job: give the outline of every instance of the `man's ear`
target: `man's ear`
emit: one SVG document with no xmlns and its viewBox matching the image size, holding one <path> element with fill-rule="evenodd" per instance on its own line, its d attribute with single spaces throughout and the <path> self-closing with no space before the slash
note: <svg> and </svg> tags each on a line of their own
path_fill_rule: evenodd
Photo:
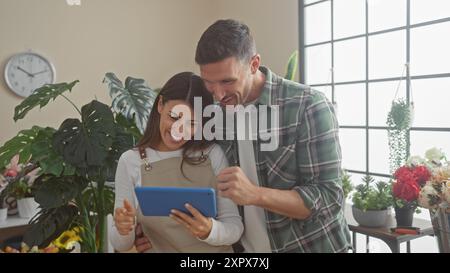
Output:
<svg viewBox="0 0 450 273">
<path fill-rule="evenodd" d="M 251 73 L 254 74 L 257 72 L 260 66 L 260 64 L 261 58 L 259 54 L 257 54 L 253 56 L 250 63 Z"/>
<path fill-rule="evenodd" d="M 157 109 L 159 114 L 161 114 L 163 109 L 163 99 L 161 95 L 158 101 Z"/>
</svg>

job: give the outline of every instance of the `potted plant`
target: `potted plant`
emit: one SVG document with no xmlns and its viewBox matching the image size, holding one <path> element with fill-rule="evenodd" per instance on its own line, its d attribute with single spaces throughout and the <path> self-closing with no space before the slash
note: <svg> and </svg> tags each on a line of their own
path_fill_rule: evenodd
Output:
<svg viewBox="0 0 450 273">
<path fill-rule="evenodd" d="M 32 164 L 19 164 L 19 156 L 17 155 L 12 158 L 8 168 L 4 171 L 3 182 L 3 189 L 0 195 L 0 199 L 3 203 L 6 198 L 9 197 L 15 198 L 17 201 L 19 216 L 23 218 L 32 218 L 38 211 L 38 204 L 34 200 L 32 189 L 33 182 L 39 170 Z"/>
<path fill-rule="evenodd" d="M 413 104 L 408 104 L 404 99 L 393 100 L 387 119 L 388 133 L 389 156 L 389 160 L 390 172 L 393 173 L 402 165 L 406 162 L 407 158 L 407 149 L 408 133 L 412 122 L 413 116 Z"/>
<path fill-rule="evenodd" d="M 46 85 L 36 90 L 19 105 L 15 108 L 14 121 L 21 120 L 28 112 L 37 107 L 41 108 L 59 97 L 64 98 L 80 116 L 76 118 L 65 119 L 58 129 L 34 126 L 30 129 L 20 131 L 17 136 L 6 142 L 0 149 L 0 170 L 16 154 L 20 154 L 20 163 L 28 162 L 39 168 L 38 176 L 34 182 L 32 191 L 41 208 L 40 212 L 32 219 L 30 227 L 24 237 L 25 243 L 30 246 L 46 247 L 67 231 L 78 230 L 82 252 L 101 252 L 105 250 L 107 235 L 107 215 L 112 213 L 114 205 L 114 188 L 105 181 L 113 181 L 118 159 L 123 152 L 133 147 L 142 134 L 156 94 L 146 84 L 144 80 L 128 77 L 124 85 L 113 73 L 107 73 L 104 82 L 108 84 L 112 102 L 111 107 L 95 100 L 79 108 L 63 93 L 70 92 L 79 81 Z"/>
<path fill-rule="evenodd" d="M 362 226 L 374 227 L 378 227 L 386 225 L 390 213 L 390 209 L 392 205 L 392 197 L 389 184 L 382 181 L 374 183 L 374 178 L 368 175 L 363 178 L 364 183 L 355 187 L 355 191 L 352 198 L 353 203 L 352 210 L 354 219 Z"/>
<path fill-rule="evenodd" d="M 6 197 L 6 193 L 5 189 L 8 183 L 6 179 L 3 175 L 0 175 L 0 223 L 1 223 L 7 220 L 8 207 L 5 200 L 7 196 Z"/>
</svg>

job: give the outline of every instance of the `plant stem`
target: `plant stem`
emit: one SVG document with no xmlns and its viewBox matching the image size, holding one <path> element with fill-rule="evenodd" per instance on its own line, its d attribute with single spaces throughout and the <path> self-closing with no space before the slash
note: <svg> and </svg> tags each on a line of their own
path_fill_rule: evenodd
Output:
<svg viewBox="0 0 450 273">
<path fill-rule="evenodd" d="M 72 104 L 72 105 L 77 111 L 80 115 L 81 117 L 82 115 L 82 114 L 78 107 L 68 98 L 63 94 L 60 95 L 65 98 L 68 102 Z"/>
</svg>

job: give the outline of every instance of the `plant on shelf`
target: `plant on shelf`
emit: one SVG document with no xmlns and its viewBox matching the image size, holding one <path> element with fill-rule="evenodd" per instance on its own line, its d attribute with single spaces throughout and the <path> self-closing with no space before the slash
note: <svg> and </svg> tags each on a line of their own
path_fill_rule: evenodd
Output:
<svg viewBox="0 0 450 273">
<path fill-rule="evenodd" d="M 407 158 L 407 148 L 408 134 L 412 120 L 413 110 L 412 106 L 402 99 L 398 99 L 393 101 L 387 118 L 388 134 L 389 156 L 389 162 L 390 172 L 394 173 L 396 169 L 397 169 L 406 162 Z"/>
<path fill-rule="evenodd" d="M 95 100 L 79 108 L 63 93 L 70 92 L 78 82 L 51 84 L 37 89 L 19 105 L 15 107 L 14 121 L 23 119 L 29 111 L 38 106 L 42 108 L 59 97 L 64 98 L 80 116 L 64 120 L 58 129 L 34 126 L 30 129 L 20 131 L 17 136 L 6 142 L 0 149 L 0 169 L 4 168 L 14 155 L 19 154 L 21 163 L 33 164 L 39 171 L 33 185 L 33 194 L 41 209 L 31 222 L 31 226 L 23 238 L 27 245 L 45 248 L 67 231 L 79 228 L 81 252 L 101 252 L 105 250 L 106 236 L 106 216 L 113 212 L 114 200 L 114 188 L 107 181 L 113 180 L 119 157 L 125 151 L 133 147 L 143 132 L 156 95 L 146 84 L 144 80 L 128 77 L 124 85 L 113 73 L 107 73 L 104 82 L 108 84 L 110 95 L 112 99 L 111 107 Z"/>
<path fill-rule="evenodd" d="M 367 175 L 362 179 L 364 183 L 359 185 L 355 187 L 355 191 L 352 198 L 353 206 L 363 211 L 372 210 L 384 210 L 390 208 L 392 205 L 392 197 L 389 184 L 385 182 L 381 181 L 374 183 L 374 178 L 368 175 Z"/>
<path fill-rule="evenodd" d="M 385 225 L 387 220 L 392 203 L 391 187 L 388 183 L 381 181 L 374 183 L 374 178 L 368 175 L 363 178 L 363 184 L 356 186 L 352 198 L 353 203 L 352 212 L 355 219 L 360 225 L 367 226 L 376 227 Z"/>
</svg>

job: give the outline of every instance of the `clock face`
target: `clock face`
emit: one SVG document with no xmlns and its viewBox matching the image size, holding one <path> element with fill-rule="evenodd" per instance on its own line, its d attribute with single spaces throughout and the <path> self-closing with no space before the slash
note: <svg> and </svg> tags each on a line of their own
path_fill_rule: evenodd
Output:
<svg viewBox="0 0 450 273">
<path fill-rule="evenodd" d="M 21 53 L 13 56 L 8 62 L 5 68 L 5 79 L 9 88 L 18 95 L 23 97 L 27 97 L 35 90 L 46 84 L 51 84 L 55 82 L 55 71 L 53 65 L 45 58 L 35 53 Z"/>
</svg>

